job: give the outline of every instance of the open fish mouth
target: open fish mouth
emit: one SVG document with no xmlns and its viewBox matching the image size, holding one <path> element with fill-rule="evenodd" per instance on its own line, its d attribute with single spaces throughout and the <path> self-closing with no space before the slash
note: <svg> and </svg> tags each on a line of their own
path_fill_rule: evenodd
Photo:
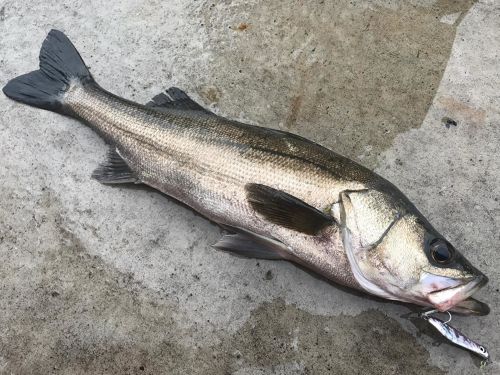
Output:
<svg viewBox="0 0 500 375">
<path fill-rule="evenodd" d="M 470 309 L 472 312 L 475 309 L 479 309 L 482 311 L 474 311 L 478 314 L 486 314 L 490 311 L 488 307 L 478 301 L 468 298 L 488 282 L 488 278 L 483 275 L 479 275 L 471 280 L 458 286 L 446 288 L 429 294 L 428 297 L 428 301 L 436 308 L 440 311 L 447 311 L 455 307 L 459 308 Z"/>
</svg>

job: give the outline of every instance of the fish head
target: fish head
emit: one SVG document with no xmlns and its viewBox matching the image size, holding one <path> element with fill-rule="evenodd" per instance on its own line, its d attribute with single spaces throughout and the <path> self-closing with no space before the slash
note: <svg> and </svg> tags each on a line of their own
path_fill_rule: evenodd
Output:
<svg viewBox="0 0 500 375">
<path fill-rule="evenodd" d="M 402 195 L 389 194 L 375 190 L 362 190 L 341 193 L 340 200 L 333 208 L 333 214 L 340 223 L 343 243 L 353 274 L 362 288 L 370 293 L 384 298 L 433 307 L 441 311 L 446 311 L 464 304 L 464 309 L 473 306 L 483 311 L 474 311 L 478 314 L 489 312 L 488 306 L 480 303 L 467 303 L 467 299 L 476 291 L 487 283 L 487 277 L 477 269 L 431 226 L 412 204 Z"/>
</svg>

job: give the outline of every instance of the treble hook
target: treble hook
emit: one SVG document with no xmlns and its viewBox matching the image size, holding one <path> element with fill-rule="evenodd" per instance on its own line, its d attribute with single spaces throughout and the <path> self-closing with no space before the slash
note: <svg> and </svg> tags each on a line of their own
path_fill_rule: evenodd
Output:
<svg viewBox="0 0 500 375">
<path fill-rule="evenodd" d="M 452 316 L 450 312 L 448 311 L 446 311 L 447 314 L 448 312 L 449 318 L 445 323 L 444 321 L 445 324 L 449 323 L 452 319 Z"/>
<path fill-rule="evenodd" d="M 426 311 L 419 314 L 419 318 L 420 317 L 427 320 L 429 316 L 433 314 L 440 313 L 440 311 L 436 309 L 432 309 L 427 311 Z M 445 311 L 449 316 L 448 320 L 444 322 L 445 324 L 449 323 L 452 319 L 452 316 L 450 312 L 449 311 Z"/>
</svg>

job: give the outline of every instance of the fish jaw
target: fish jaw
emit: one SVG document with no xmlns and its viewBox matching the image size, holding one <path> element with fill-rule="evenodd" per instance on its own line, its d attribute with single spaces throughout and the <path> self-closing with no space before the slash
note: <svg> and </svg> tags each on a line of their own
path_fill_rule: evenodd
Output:
<svg viewBox="0 0 500 375">
<path fill-rule="evenodd" d="M 488 282 L 488 278 L 484 275 L 479 275 L 474 278 L 463 283 L 457 286 L 445 288 L 428 294 L 427 298 L 430 304 L 440 311 L 448 311 L 465 300 L 482 287 Z"/>
</svg>

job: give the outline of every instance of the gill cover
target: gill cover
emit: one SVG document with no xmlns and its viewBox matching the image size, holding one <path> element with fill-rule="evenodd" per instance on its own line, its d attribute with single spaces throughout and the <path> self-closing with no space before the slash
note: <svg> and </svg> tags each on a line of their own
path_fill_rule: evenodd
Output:
<svg viewBox="0 0 500 375">
<path fill-rule="evenodd" d="M 414 225 L 412 217 L 404 213 L 387 195 L 375 190 L 361 190 L 357 191 L 345 191 L 341 193 L 339 202 L 332 207 L 332 215 L 337 218 L 341 225 L 343 242 L 354 276 L 362 288 L 366 291 L 377 296 L 394 300 L 411 301 L 415 298 L 407 298 L 408 288 L 418 282 L 418 272 L 415 268 L 415 259 L 411 262 L 406 262 L 405 249 L 411 248 L 414 243 L 423 240 L 423 231 L 418 232 L 418 226 Z M 411 258 L 421 256 L 425 262 L 425 254 L 411 254 Z"/>
</svg>

